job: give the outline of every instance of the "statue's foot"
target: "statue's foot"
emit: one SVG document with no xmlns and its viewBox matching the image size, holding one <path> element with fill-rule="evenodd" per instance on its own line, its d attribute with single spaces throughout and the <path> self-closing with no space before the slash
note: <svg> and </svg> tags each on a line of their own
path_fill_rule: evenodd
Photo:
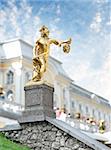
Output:
<svg viewBox="0 0 111 150">
<path fill-rule="evenodd" d="M 32 79 L 32 81 L 36 82 L 40 81 L 40 79 Z"/>
<path fill-rule="evenodd" d="M 40 78 L 34 77 L 33 76 L 32 81 L 37 82 L 41 80 Z"/>
</svg>

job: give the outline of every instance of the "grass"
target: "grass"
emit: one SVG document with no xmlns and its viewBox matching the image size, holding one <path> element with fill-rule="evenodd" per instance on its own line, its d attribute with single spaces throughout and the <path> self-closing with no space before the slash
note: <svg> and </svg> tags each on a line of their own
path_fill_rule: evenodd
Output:
<svg viewBox="0 0 111 150">
<path fill-rule="evenodd" d="M 0 133 L 0 150 L 31 150 L 25 146 L 23 146 L 19 144 L 17 144 L 12 141 L 11 141 L 5 137 L 4 136 L 4 135 Z"/>
</svg>

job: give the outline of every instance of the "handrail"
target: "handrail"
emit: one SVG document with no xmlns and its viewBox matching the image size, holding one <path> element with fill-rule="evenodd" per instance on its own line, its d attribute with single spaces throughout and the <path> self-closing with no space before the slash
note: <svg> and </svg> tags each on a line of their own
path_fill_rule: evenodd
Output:
<svg viewBox="0 0 111 150">
<path fill-rule="evenodd" d="M 0 109 L 2 109 L 6 111 L 10 111 L 15 113 L 19 113 L 23 111 L 24 110 L 24 106 L 21 105 L 15 102 L 10 101 L 6 100 L 1 100 L 0 103 Z"/>
</svg>

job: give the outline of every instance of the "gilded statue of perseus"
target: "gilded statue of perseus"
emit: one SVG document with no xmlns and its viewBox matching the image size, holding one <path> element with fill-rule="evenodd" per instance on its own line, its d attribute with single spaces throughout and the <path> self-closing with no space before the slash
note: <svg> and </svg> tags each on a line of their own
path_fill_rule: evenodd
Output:
<svg viewBox="0 0 111 150">
<path fill-rule="evenodd" d="M 48 60 L 50 49 L 50 45 L 53 44 L 58 45 L 60 48 L 63 44 L 63 50 L 65 53 L 69 53 L 70 50 L 71 38 L 69 40 L 65 41 L 61 41 L 61 42 L 54 39 L 49 38 L 49 30 L 46 26 L 42 26 L 40 30 L 41 36 L 36 42 L 34 47 L 33 50 L 33 75 L 32 80 L 35 82 L 40 81 L 42 78 L 44 73 L 46 72 Z"/>
</svg>

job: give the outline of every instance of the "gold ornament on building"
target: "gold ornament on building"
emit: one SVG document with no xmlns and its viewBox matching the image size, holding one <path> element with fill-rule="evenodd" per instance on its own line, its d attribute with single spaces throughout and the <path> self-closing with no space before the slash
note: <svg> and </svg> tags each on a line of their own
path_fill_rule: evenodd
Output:
<svg viewBox="0 0 111 150">
<path fill-rule="evenodd" d="M 63 44 L 63 50 L 65 53 L 69 53 L 70 50 L 71 38 L 69 40 L 60 42 L 61 41 L 58 41 L 54 39 L 49 38 L 49 30 L 46 26 L 42 26 L 41 30 L 40 28 L 41 36 L 39 39 L 38 38 L 33 49 L 33 75 L 32 80 L 36 82 L 41 80 L 41 77 L 42 79 L 44 73 L 46 72 L 48 60 L 50 49 L 50 45 L 53 44 L 58 45 L 60 48 Z"/>
<path fill-rule="evenodd" d="M 80 119 L 81 117 L 81 116 L 80 112 L 76 112 L 78 113 L 75 113 L 75 119 Z"/>
<path fill-rule="evenodd" d="M 0 95 L 1 97 L 4 96 L 4 91 L 2 86 L 0 84 Z"/>
<path fill-rule="evenodd" d="M 106 129 L 105 122 L 104 120 L 100 120 L 99 123 L 99 133 L 103 133 L 102 134 L 104 133 Z"/>
</svg>

